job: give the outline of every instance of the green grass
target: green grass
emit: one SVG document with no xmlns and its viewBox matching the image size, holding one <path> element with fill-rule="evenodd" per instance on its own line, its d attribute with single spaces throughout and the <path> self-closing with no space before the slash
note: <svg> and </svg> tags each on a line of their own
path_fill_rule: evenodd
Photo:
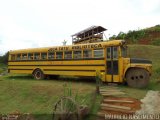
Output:
<svg viewBox="0 0 160 120">
<path fill-rule="evenodd" d="M 25 76 L 23 75 L 19 76 L 15 75 L 2 77 L 0 79 L 0 113 L 2 114 L 6 114 L 18 111 L 21 113 L 29 113 L 34 114 L 34 116 L 41 118 L 43 120 L 42 116 L 40 117 L 39 114 L 45 115 L 45 118 L 47 114 L 48 116 L 49 117 L 44 119 L 51 119 L 51 115 L 53 111 L 53 106 L 56 101 L 61 97 L 59 96 L 63 96 L 63 84 L 65 83 L 70 84 L 71 87 L 73 91 L 73 94 L 78 92 L 79 101 L 80 101 L 84 100 L 83 104 L 85 104 L 91 107 L 92 106 L 90 103 L 93 93 L 95 90 L 95 85 L 94 83 L 80 82 L 71 82 L 65 81 L 59 80 L 61 81 L 55 80 L 35 80 L 30 76 Z"/>
<path fill-rule="evenodd" d="M 6 70 L 6 66 L 8 66 L 2 63 L 0 63 L 0 74 L 4 72 Z"/>
<path fill-rule="evenodd" d="M 90 102 L 93 104 L 90 106 L 91 112 L 90 110 L 90 114 L 86 117 L 86 120 L 93 120 L 97 119 L 97 115 L 96 117 L 97 112 L 100 108 L 100 104 L 103 98 L 101 95 L 96 95 L 94 100 Z"/>
<path fill-rule="evenodd" d="M 158 25 L 148 28 L 147 28 L 143 30 L 150 31 L 160 31 L 160 25 Z"/>
</svg>

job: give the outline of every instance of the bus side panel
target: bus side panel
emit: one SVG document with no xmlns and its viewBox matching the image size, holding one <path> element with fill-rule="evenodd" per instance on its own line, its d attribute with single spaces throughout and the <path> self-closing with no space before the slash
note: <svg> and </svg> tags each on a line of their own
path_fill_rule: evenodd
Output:
<svg viewBox="0 0 160 120">
<path fill-rule="evenodd" d="M 37 68 L 41 69 L 44 73 L 44 74 L 53 75 L 61 75 L 84 76 L 96 76 L 96 72 L 97 70 L 104 74 L 105 74 L 105 71 L 104 60 L 74 60 L 76 61 L 70 60 L 72 61 L 35 61 L 37 62 L 31 61 L 27 61 L 13 62 L 9 62 L 8 65 L 8 69 L 9 69 L 11 73 L 23 73 L 32 74 L 33 71 Z"/>
<path fill-rule="evenodd" d="M 33 70 L 14 70 L 10 69 L 10 73 L 15 73 L 20 74 L 18 73 L 23 74 L 32 74 Z"/>
<path fill-rule="evenodd" d="M 78 76 L 95 76 L 95 72 L 93 71 L 94 72 L 86 71 L 45 71 L 45 74 L 52 75 L 65 75 Z"/>
</svg>

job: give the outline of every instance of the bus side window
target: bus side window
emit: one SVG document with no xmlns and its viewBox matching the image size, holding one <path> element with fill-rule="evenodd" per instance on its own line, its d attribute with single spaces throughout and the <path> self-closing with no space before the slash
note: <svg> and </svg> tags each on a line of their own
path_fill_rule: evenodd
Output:
<svg viewBox="0 0 160 120">
<path fill-rule="evenodd" d="M 14 54 L 11 54 L 11 60 L 13 60 L 14 61 L 16 57 Z"/>
<path fill-rule="evenodd" d="M 113 58 L 118 58 L 118 48 L 117 47 L 113 47 Z"/>
<path fill-rule="evenodd" d="M 34 60 L 39 60 L 40 58 L 40 53 L 34 53 Z"/>
<path fill-rule="evenodd" d="M 41 58 L 42 60 L 47 59 L 47 53 L 41 53 Z"/>
<path fill-rule="evenodd" d="M 111 47 L 110 47 L 108 48 L 107 49 L 107 59 L 111 59 Z"/>
<path fill-rule="evenodd" d="M 94 58 L 100 58 L 104 56 L 104 54 L 103 49 L 97 49 L 95 50 L 94 51 Z"/>
<path fill-rule="evenodd" d="M 54 59 L 55 54 L 54 56 L 54 54 L 56 53 L 52 52 L 49 52 L 48 55 L 48 59 Z"/>
<path fill-rule="evenodd" d="M 21 60 L 21 54 L 17 54 L 16 60 Z"/>
<path fill-rule="evenodd" d="M 63 52 L 56 52 L 56 59 L 63 59 Z"/>
<path fill-rule="evenodd" d="M 90 50 L 84 50 L 83 53 L 83 58 L 92 58 L 92 51 Z"/>
<path fill-rule="evenodd" d="M 28 60 L 33 60 L 33 53 L 29 53 L 28 56 Z"/>
<path fill-rule="evenodd" d="M 74 51 L 74 59 L 78 59 L 82 57 L 81 52 L 82 51 Z"/>
<path fill-rule="evenodd" d="M 25 53 L 23 54 L 22 55 L 22 60 L 27 60 L 27 54 Z"/>
<path fill-rule="evenodd" d="M 65 52 L 64 53 L 64 59 L 72 59 L 72 51 L 67 51 Z"/>
</svg>

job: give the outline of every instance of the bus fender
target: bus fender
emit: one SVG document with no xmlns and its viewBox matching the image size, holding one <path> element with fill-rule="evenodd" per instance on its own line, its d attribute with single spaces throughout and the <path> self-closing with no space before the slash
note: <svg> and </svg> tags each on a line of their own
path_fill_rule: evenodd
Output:
<svg viewBox="0 0 160 120">
<path fill-rule="evenodd" d="M 150 74 L 150 71 L 148 71 L 147 66 L 142 65 L 144 66 L 140 65 L 135 65 L 131 64 L 133 65 L 128 65 L 124 71 L 124 75 L 123 78 L 127 77 L 126 76 L 126 74 L 130 69 L 135 68 L 141 68 L 147 70 Z"/>
</svg>

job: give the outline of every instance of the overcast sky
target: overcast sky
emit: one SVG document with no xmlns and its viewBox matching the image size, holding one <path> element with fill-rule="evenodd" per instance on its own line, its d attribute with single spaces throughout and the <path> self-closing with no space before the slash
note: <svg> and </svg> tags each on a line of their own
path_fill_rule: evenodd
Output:
<svg viewBox="0 0 160 120">
<path fill-rule="evenodd" d="M 160 24 L 160 0 L 0 0 L 0 55 L 4 54 L 6 51 L 16 49 L 36 47 L 41 47 L 62 45 L 63 40 L 67 40 L 67 44 L 71 44 L 71 35 L 93 25 L 99 25 L 104 27 L 108 29 L 104 34 L 108 37 L 114 34 L 117 34 L 121 31 L 126 32 L 130 30 L 135 30 L 144 28 Z"/>
</svg>

